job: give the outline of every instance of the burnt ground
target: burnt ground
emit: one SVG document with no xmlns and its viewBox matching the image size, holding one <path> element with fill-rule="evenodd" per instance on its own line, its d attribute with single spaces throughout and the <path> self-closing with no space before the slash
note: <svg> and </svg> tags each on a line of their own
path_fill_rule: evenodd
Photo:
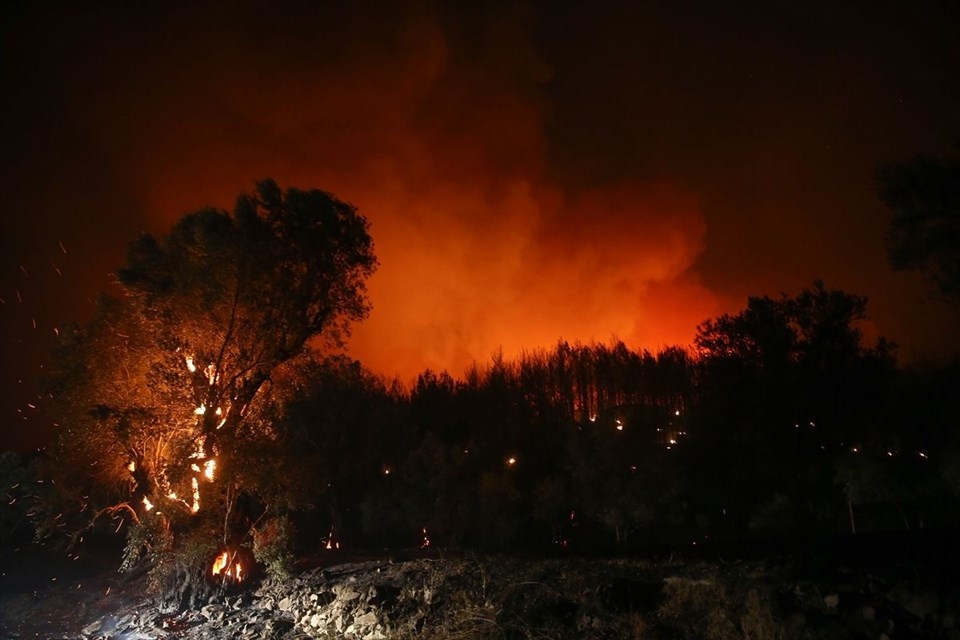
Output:
<svg viewBox="0 0 960 640">
<path fill-rule="evenodd" d="M 119 565 L 119 551 L 106 546 L 98 548 L 86 548 L 77 555 L 45 550 L 30 543 L 0 550 L 0 639 L 21 638 L 42 638 L 52 640 L 56 638 L 77 637 L 88 620 L 121 608 L 139 600 L 143 595 L 143 583 L 127 580 L 115 570 Z"/>
<path fill-rule="evenodd" d="M 30 638 L 119 640 L 229 638 L 246 639 L 356 638 L 360 639 L 457 638 L 462 640 L 610 638 L 656 640 L 683 638 L 782 638 L 786 640 L 846 638 L 960 640 L 960 583 L 956 550 L 960 541 L 952 531 L 936 535 L 861 536 L 801 550 L 717 548 L 692 554 L 663 554 L 626 557 L 555 555 L 548 557 L 432 552 L 405 555 L 326 553 L 303 563 L 297 575 L 283 582 L 261 576 L 241 592 L 223 593 L 195 611 L 171 611 L 145 593 L 146 577 L 118 575 L 119 551 L 108 546 L 85 550 L 77 559 L 28 546 L 0 551 L 0 640 Z"/>
</svg>

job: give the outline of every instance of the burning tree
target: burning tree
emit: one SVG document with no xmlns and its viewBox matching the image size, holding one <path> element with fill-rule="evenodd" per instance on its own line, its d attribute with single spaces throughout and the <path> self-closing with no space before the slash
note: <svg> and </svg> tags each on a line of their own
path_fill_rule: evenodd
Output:
<svg viewBox="0 0 960 640">
<path fill-rule="evenodd" d="M 130 245 L 126 265 L 116 273 L 125 297 L 102 299 L 92 323 L 63 333 L 55 358 L 50 393 L 62 429 L 56 457 L 66 484 L 85 497 L 80 508 L 93 516 L 109 513 L 131 523 L 126 563 L 131 564 L 145 548 L 153 559 L 197 557 L 177 565 L 181 587 L 213 569 L 204 558 L 217 556 L 217 574 L 240 580 L 244 569 L 223 565 L 222 549 L 246 537 L 258 523 L 296 502 L 297 491 L 280 481 L 283 462 L 270 454 L 278 451 L 270 419 L 279 395 L 295 379 L 296 363 L 310 357 L 319 343 L 341 345 L 351 323 L 365 317 L 369 310 L 364 283 L 377 267 L 367 222 L 353 207 L 320 190 L 282 189 L 269 180 L 258 183 L 254 193 L 240 195 L 233 213 L 209 208 L 184 216 L 166 237 L 142 236 Z"/>
</svg>

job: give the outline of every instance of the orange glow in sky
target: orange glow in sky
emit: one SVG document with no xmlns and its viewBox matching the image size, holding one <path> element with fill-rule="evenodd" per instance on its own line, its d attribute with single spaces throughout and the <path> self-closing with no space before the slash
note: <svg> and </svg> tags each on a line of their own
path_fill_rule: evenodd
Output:
<svg viewBox="0 0 960 640">
<path fill-rule="evenodd" d="M 724 3 L 706 3 L 695 13 L 667 3 L 613 3 L 593 12 L 551 2 L 432 3 L 410 0 L 385 13 L 380 2 L 236 4 L 197 1 L 187 13 L 174 4 L 123 3 L 93 10 L 81 3 L 48 11 L 44 4 L 21 3 L 0 22 L 1 66 L 7 92 L 0 124 L 4 206 L 0 279 L 0 321 L 4 351 L 7 420 L 26 421 L 39 398 L 29 383 L 40 374 L 43 350 L 63 323 L 88 318 L 97 292 L 108 290 L 129 242 L 144 231 L 163 235 L 181 215 L 209 205 L 231 210 L 237 194 L 266 177 L 288 187 L 324 189 L 353 204 L 369 219 L 380 267 L 368 284 L 373 313 L 354 329 L 348 350 L 372 370 L 408 382 L 426 367 L 459 375 L 471 363 L 568 342 L 622 340 L 635 349 L 689 344 L 703 319 L 743 308 L 749 295 L 795 294 L 814 280 L 869 298 L 869 337 L 882 334 L 901 345 L 905 360 L 958 352 L 957 312 L 926 298 L 920 276 L 891 272 L 884 249 L 885 212 L 872 182 L 876 163 L 945 151 L 956 137 L 958 50 L 955 27 L 939 13 L 896 4 L 865 8 L 841 3 L 825 16 L 802 2 L 768 12 L 763 2 L 732 13 Z"/>
</svg>

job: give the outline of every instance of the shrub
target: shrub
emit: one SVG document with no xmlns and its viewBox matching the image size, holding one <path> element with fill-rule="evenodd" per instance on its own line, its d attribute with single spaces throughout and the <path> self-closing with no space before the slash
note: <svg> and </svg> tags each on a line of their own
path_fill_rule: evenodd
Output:
<svg viewBox="0 0 960 640">
<path fill-rule="evenodd" d="M 286 578 L 292 575 L 294 567 L 294 557 L 292 552 L 293 526 L 287 516 L 280 516 L 267 520 L 263 525 L 253 530 L 253 550 L 255 559 L 264 566 L 268 574 L 276 578 Z"/>
</svg>

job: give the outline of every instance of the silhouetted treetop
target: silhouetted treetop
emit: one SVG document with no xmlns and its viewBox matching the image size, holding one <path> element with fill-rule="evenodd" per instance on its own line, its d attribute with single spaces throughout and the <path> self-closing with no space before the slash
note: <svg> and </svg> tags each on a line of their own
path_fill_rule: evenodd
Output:
<svg viewBox="0 0 960 640">
<path fill-rule="evenodd" d="M 893 213 L 886 238 L 888 257 L 893 268 L 899 270 L 914 270 L 923 273 L 942 296 L 960 304 L 960 155 L 945 157 L 921 157 L 911 161 L 889 163 L 881 166 L 878 172 L 878 188 L 880 197 Z"/>
</svg>

